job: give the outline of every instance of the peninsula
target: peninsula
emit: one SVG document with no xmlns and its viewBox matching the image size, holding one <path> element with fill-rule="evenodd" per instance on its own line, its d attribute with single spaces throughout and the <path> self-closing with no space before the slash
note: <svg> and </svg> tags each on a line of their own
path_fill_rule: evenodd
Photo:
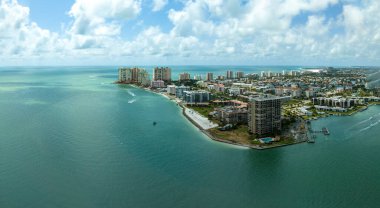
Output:
<svg viewBox="0 0 380 208">
<path fill-rule="evenodd" d="M 346 116 L 366 109 L 369 105 L 380 104 L 380 91 L 377 82 L 378 70 L 371 68 L 334 68 L 330 67 L 318 68 L 305 68 L 298 70 L 284 70 L 280 72 L 262 71 L 258 73 L 246 73 L 236 70 L 227 70 L 225 75 L 218 74 L 214 76 L 213 72 L 207 73 L 204 78 L 200 75 L 195 75 L 191 77 L 190 73 L 180 73 L 177 80 L 172 79 L 172 72 L 170 67 L 155 67 L 151 78 L 147 70 L 136 67 L 131 68 L 119 68 L 118 84 L 130 84 L 160 94 L 176 103 L 183 109 L 183 115 L 209 137 L 216 141 L 257 149 L 265 149 L 295 144 L 305 142 L 314 143 L 317 133 L 329 134 L 328 127 L 321 129 L 312 129 L 310 120 L 328 116 Z"/>
</svg>

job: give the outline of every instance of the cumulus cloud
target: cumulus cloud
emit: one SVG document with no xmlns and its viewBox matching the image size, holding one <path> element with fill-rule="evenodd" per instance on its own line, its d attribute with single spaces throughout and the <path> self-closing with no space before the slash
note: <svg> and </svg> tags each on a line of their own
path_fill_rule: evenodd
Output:
<svg viewBox="0 0 380 208">
<path fill-rule="evenodd" d="M 170 9 L 167 15 L 167 21 L 173 26 L 163 29 L 162 25 L 138 25 L 141 30 L 126 39 L 123 34 L 125 22 L 141 22 L 142 12 L 157 12 L 170 5 L 168 0 L 155 0 L 149 5 L 143 4 L 141 0 L 76 0 L 68 13 L 72 21 L 64 32 L 58 34 L 42 28 L 29 19 L 29 8 L 21 5 L 15 0 L 2 0 L 0 7 L 0 58 L 10 56 L 19 57 L 48 56 L 81 58 L 86 57 L 100 57 L 110 61 L 116 58 L 131 57 L 135 60 L 159 60 L 164 59 L 170 61 L 187 59 L 192 60 L 202 60 L 203 64 L 218 63 L 222 60 L 232 64 L 257 64 L 318 64 L 323 65 L 331 63 L 380 63 L 377 59 L 380 54 L 380 2 L 368 0 L 360 1 L 340 0 L 181 0 L 183 6 Z M 343 5 L 342 13 L 332 17 L 325 12 L 331 7 L 339 4 Z M 306 16 L 305 22 L 293 23 L 299 15 Z"/>
<path fill-rule="evenodd" d="M 71 29 L 71 32 L 82 35 L 89 35 L 110 36 L 119 35 L 120 33 L 121 27 L 118 21 L 128 20 L 134 18 L 140 13 L 141 9 L 141 1 L 137 0 L 106 0 L 108 1 L 100 0 L 76 0 L 68 14 L 74 18 L 74 22 Z"/>
<path fill-rule="evenodd" d="M 168 4 L 168 0 L 153 0 L 153 6 L 152 11 L 156 12 L 161 10 Z"/>
<path fill-rule="evenodd" d="M 0 48 L 1 46 L 0 54 L 3 58 L 5 57 L 9 58 L 16 57 L 30 57 L 43 55 L 47 52 L 54 53 L 58 53 L 62 48 L 64 40 L 59 39 L 58 34 L 53 33 L 48 30 L 40 28 L 35 22 L 31 22 L 29 18 L 29 8 L 21 5 L 17 1 L 3 0 L 0 4 Z"/>
</svg>

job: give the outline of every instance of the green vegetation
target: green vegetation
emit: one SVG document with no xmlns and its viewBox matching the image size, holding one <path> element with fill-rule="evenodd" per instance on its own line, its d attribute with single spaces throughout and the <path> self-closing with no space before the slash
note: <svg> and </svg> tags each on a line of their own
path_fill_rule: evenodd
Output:
<svg viewBox="0 0 380 208">
<path fill-rule="evenodd" d="M 210 104 L 212 105 L 204 106 L 195 106 L 195 105 L 193 106 L 189 105 L 185 107 L 187 107 L 194 110 L 202 115 L 206 117 L 209 117 L 209 114 L 215 110 L 213 109 L 217 106 Z"/>
<path fill-rule="evenodd" d="M 209 133 L 213 136 L 217 138 L 229 141 L 233 143 L 246 144 L 251 144 L 252 139 L 253 141 L 253 136 L 248 133 L 248 126 L 246 125 L 239 125 L 234 129 L 227 131 L 221 131 L 216 128 L 208 130 Z"/>
</svg>

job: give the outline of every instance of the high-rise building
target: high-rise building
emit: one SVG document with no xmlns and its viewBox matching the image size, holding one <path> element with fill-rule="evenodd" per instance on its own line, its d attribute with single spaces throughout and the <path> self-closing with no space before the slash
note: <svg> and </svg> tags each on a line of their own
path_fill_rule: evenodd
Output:
<svg viewBox="0 0 380 208">
<path fill-rule="evenodd" d="M 207 73 L 206 81 L 207 80 L 208 81 L 212 81 L 213 79 L 213 73 L 209 73 L 211 72 Z"/>
<path fill-rule="evenodd" d="M 122 67 L 123 68 L 119 68 L 119 82 L 125 83 L 128 84 L 134 84 L 149 85 L 150 82 L 149 75 L 145 69 L 143 69 L 135 67 L 134 68 Z"/>
<path fill-rule="evenodd" d="M 153 80 L 156 81 L 161 80 L 165 82 L 171 82 L 171 68 L 167 67 L 155 67 L 153 70 Z"/>
<path fill-rule="evenodd" d="M 194 75 L 194 80 L 198 80 L 198 81 L 202 80 L 202 76 L 200 75 Z"/>
<path fill-rule="evenodd" d="M 233 79 L 234 78 L 233 73 L 233 71 L 229 70 L 226 72 L 226 78 L 229 79 Z"/>
<path fill-rule="evenodd" d="M 239 79 L 244 77 L 244 72 L 238 71 L 240 72 L 236 72 L 236 78 Z"/>
<path fill-rule="evenodd" d="M 190 74 L 185 72 L 180 74 L 179 75 L 179 81 L 183 81 L 190 80 Z"/>
<path fill-rule="evenodd" d="M 250 99 L 248 114 L 248 123 L 250 132 L 259 136 L 274 134 L 278 133 L 281 129 L 281 98 L 274 96 L 264 96 L 260 97 Z"/>
</svg>

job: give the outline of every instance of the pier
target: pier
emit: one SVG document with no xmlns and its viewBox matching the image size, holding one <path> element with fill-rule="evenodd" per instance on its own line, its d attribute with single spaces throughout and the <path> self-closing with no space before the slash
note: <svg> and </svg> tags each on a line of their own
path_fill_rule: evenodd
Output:
<svg viewBox="0 0 380 208">
<path fill-rule="evenodd" d="M 316 130 L 312 129 L 311 123 L 310 122 L 306 123 L 308 124 L 308 129 L 309 131 L 307 137 L 307 142 L 310 143 L 315 143 L 315 140 L 317 136 L 316 134 L 322 133 L 323 134 L 327 136 L 328 135 L 330 135 L 330 133 L 327 127 L 324 127 L 320 130 Z"/>
</svg>

